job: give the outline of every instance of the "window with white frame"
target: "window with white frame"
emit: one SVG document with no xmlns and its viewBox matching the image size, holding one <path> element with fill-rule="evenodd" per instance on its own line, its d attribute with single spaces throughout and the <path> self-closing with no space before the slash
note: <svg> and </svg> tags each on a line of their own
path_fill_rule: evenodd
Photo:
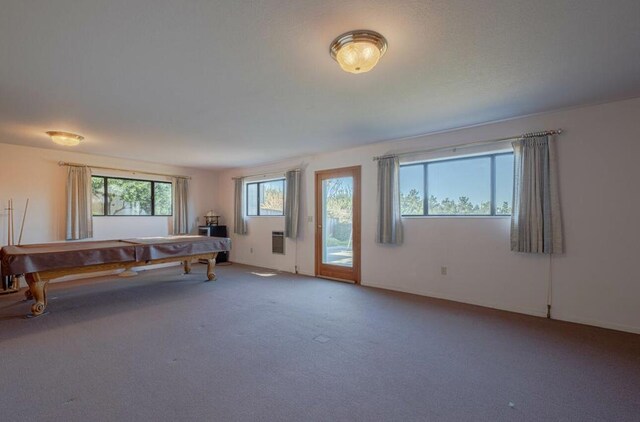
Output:
<svg viewBox="0 0 640 422">
<path fill-rule="evenodd" d="M 268 181 L 254 182 L 246 183 L 246 216 L 284 216 L 284 193 L 285 179 L 277 179 Z"/>
<path fill-rule="evenodd" d="M 401 214 L 405 216 L 492 216 L 511 215 L 512 206 L 513 174 L 513 153 L 509 152 L 408 164 L 400 166 Z"/>
</svg>

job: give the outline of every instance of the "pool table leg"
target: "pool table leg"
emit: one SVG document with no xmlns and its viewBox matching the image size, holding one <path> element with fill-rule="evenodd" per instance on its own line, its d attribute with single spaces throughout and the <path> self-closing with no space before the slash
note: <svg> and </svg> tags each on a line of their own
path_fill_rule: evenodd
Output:
<svg viewBox="0 0 640 422">
<path fill-rule="evenodd" d="M 31 308 L 32 316 L 38 316 L 43 314 L 47 304 L 46 295 L 47 285 L 49 280 L 42 280 L 38 273 L 30 273 L 25 275 L 26 280 L 28 284 L 30 292 L 33 297 L 35 301 Z"/>
<path fill-rule="evenodd" d="M 184 273 L 185 274 L 190 274 L 191 270 L 191 260 L 189 259 L 183 261 Z"/>
<path fill-rule="evenodd" d="M 207 261 L 207 275 L 208 281 L 212 281 L 216 280 L 215 269 L 216 261 L 216 257 L 217 253 L 213 255 L 213 258 L 208 258 Z"/>
<path fill-rule="evenodd" d="M 21 277 L 24 277 L 21 275 L 15 275 L 11 277 L 11 284 L 10 289 L 15 290 L 20 290 L 21 286 L 20 285 L 20 281 Z"/>
</svg>

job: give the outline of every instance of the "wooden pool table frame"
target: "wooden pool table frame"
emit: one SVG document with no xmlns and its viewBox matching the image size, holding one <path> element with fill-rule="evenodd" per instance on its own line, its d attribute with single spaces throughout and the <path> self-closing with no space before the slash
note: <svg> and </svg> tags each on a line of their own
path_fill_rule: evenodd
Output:
<svg viewBox="0 0 640 422">
<path fill-rule="evenodd" d="M 125 268 L 125 272 L 136 274 L 131 269 L 144 266 L 158 264 L 176 262 L 182 262 L 185 275 L 191 273 L 191 264 L 193 260 L 207 260 L 207 277 L 208 281 L 213 281 L 216 279 L 215 272 L 216 257 L 219 252 L 211 252 L 202 254 L 183 256 L 168 257 L 143 261 L 132 261 L 126 262 L 98 264 L 55 269 L 29 273 L 24 275 L 29 288 L 25 293 L 27 299 L 33 298 L 35 302 L 31 308 L 32 316 L 38 316 L 43 314 L 47 305 L 47 299 L 46 294 L 48 282 L 53 279 L 71 275 L 113 270 Z"/>
</svg>

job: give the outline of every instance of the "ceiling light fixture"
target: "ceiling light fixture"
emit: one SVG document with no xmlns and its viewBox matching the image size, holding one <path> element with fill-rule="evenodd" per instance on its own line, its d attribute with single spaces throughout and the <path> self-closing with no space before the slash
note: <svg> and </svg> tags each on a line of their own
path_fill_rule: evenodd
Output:
<svg viewBox="0 0 640 422">
<path fill-rule="evenodd" d="M 347 32 L 337 37 L 330 45 L 330 53 L 332 58 L 337 61 L 344 71 L 357 74 L 370 71 L 378 62 L 380 58 L 384 55 L 387 49 L 387 41 L 382 35 L 374 31 L 366 30 L 356 30 Z"/>
<path fill-rule="evenodd" d="M 65 146 L 75 146 L 79 144 L 84 138 L 83 136 L 71 133 L 58 131 L 47 131 L 46 134 L 49 135 L 52 141 L 57 144 Z"/>
</svg>

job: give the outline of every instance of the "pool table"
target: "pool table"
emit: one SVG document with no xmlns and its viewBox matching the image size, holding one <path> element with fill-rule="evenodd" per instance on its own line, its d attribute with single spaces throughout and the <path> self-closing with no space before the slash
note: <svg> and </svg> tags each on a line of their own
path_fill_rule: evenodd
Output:
<svg viewBox="0 0 640 422">
<path fill-rule="evenodd" d="M 34 303 L 30 309 L 34 317 L 43 314 L 47 305 L 46 295 L 47 283 L 52 279 L 71 275 L 119 269 L 125 270 L 122 274 L 135 275 L 133 268 L 149 265 L 173 262 L 182 262 L 185 273 L 190 273 L 192 260 L 207 260 L 207 277 L 209 281 L 215 280 L 215 259 L 218 252 L 230 250 L 231 243 L 230 238 L 184 235 L 178 236 L 154 237 L 119 240 L 64 242 L 13 246 L 5 246 L 0 251 L 0 260 L 2 267 L 2 274 L 17 276 L 24 275 L 29 288 L 26 293 L 27 299 L 34 298 Z"/>
</svg>

